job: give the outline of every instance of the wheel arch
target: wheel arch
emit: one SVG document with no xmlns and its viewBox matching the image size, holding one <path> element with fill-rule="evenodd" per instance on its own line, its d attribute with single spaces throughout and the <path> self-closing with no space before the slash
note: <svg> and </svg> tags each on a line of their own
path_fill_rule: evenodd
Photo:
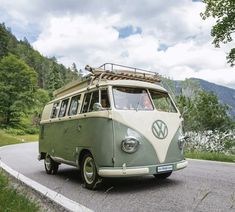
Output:
<svg viewBox="0 0 235 212">
<path fill-rule="evenodd" d="M 86 148 L 85 148 L 81 150 L 79 154 L 78 160 L 78 164 L 80 168 L 81 167 L 81 163 L 84 156 L 88 153 L 89 153 L 93 156 L 92 152 L 90 152 L 92 151 Z"/>
</svg>

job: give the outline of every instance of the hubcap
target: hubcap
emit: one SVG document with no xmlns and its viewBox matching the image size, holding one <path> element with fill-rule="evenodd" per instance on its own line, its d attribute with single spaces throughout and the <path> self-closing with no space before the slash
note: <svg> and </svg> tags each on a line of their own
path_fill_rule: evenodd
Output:
<svg viewBox="0 0 235 212">
<path fill-rule="evenodd" d="M 84 173 L 84 177 L 86 181 L 88 184 L 92 184 L 94 180 L 95 176 L 95 165 L 93 159 L 94 158 L 88 157 L 85 160 L 83 169 Z"/>
</svg>

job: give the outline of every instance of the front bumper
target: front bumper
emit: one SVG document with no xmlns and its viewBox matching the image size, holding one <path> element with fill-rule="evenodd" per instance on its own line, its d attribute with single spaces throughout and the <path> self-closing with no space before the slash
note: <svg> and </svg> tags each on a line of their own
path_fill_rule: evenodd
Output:
<svg viewBox="0 0 235 212">
<path fill-rule="evenodd" d="M 136 176 L 149 175 L 154 174 L 158 174 L 171 171 L 176 171 L 184 168 L 187 167 L 189 161 L 183 160 L 175 163 L 162 164 L 148 166 L 136 167 L 126 167 L 125 164 L 120 168 L 121 167 L 116 168 L 106 167 L 100 167 L 98 170 L 98 172 L 99 176 L 104 177 L 121 177 Z M 165 170 L 163 169 L 166 168 Z"/>
</svg>

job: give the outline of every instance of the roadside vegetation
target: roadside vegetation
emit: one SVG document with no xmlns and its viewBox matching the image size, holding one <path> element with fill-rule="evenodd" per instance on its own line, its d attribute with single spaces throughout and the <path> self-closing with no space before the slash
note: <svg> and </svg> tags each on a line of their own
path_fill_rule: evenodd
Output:
<svg viewBox="0 0 235 212">
<path fill-rule="evenodd" d="M 34 202 L 29 200 L 24 193 L 20 193 L 17 189 L 12 187 L 11 182 L 10 184 L 9 179 L 0 169 L 0 211 L 6 212 L 9 211 L 17 211 L 34 212 L 39 211 L 39 206 L 35 203 Z"/>
<path fill-rule="evenodd" d="M 186 157 L 200 159 L 220 161 L 235 162 L 235 133 L 234 116 L 233 118 L 228 115 L 227 111 L 229 107 L 219 102 L 217 97 L 214 93 L 201 90 L 198 86 L 195 81 L 188 80 L 184 83 L 187 83 L 187 87 L 183 84 L 181 94 L 176 97 L 178 107 L 182 114 L 184 119 L 184 132 L 188 137 L 187 141 L 185 145 L 185 153 Z"/>
<path fill-rule="evenodd" d="M 30 212 L 39 211 L 39 206 L 33 201 L 28 198 L 27 195 L 16 188 L 13 187 L 11 182 L 9 178 L 4 173 L 0 168 L 0 211 L 21 211 Z M 12 144 L 16 144 L 29 141 L 33 141 L 37 140 L 38 135 L 12 135 L 7 133 L 2 130 L 0 130 L 0 146 L 3 146 Z"/>
<path fill-rule="evenodd" d="M 8 145 L 12 144 L 16 144 L 24 142 L 37 141 L 38 139 L 38 134 L 27 134 L 23 135 L 9 134 L 4 131 L 5 130 L 0 130 L 0 146 Z"/>
<path fill-rule="evenodd" d="M 185 157 L 188 158 L 196 159 L 209 160 L 215 161 L 230 162 L 234 162 L 235 164 L 235 155 L 227 155 L 223 153 L 213 152 L 196 151 L 187 151 L 189 152 L 185 152 Z"/>
</svg>

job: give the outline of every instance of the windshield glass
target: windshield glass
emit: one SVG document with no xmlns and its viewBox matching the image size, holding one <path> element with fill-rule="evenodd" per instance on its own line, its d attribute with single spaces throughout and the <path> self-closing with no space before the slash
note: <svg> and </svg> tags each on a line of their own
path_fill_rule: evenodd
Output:
<svg viewBox="0 0 235 212">
<path fill-rule="evenodd" d="M 155 91 L 149 90 L 151 91 L 149 91 L 154 104 L 156 109 L 160 111 L 169 112 L 174 112 L 176 113 L 177 111 L 168 94 L 166 93 Z"/>
<path fill-rule="evenodd" d="M 153 110 L 153 106 L 149 97 L 147 90 L 142 88 L 133 88 L 119 87 L 115 87 L 113 88 L 114 102 L 115 106 L 117 109 L 126 110 Z"/>
</svg>

